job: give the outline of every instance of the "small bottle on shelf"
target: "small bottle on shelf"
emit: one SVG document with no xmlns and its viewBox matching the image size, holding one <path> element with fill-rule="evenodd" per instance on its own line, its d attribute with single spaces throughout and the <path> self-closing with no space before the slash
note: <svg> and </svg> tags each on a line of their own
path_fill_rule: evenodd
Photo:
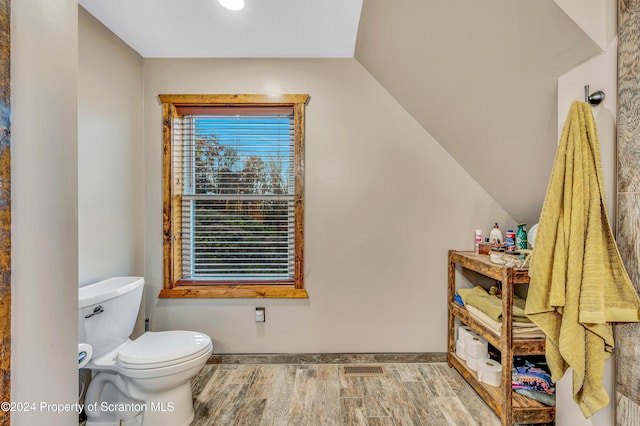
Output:
<svg viewBox="0 0 640 426">
<path fill-rule="evenodd" d="M 498 223 L 495 223 L 493 229 L 491 230 L 489 239 L 491 244 L 498 245 L 502 243 L 503 239 L 502 233 L 498 225 Z"/>
<path fill-rule="evenodd" d="M 482 242 L 482 229 L 476 229 L 475 234 L 475 253 L 479 253 L 479 247 Z"/>
<path fill-rule="evenodd" d="M 516 233 L 516 249 L 527 249 L 528 247 L 527 236 L 527 232 L 525 228 L 526 224 L 522 223 L 518 225 L 518 229 Z"/>
<path fill-rule="evenodd" d="M 507 231 L 505 235 L 506 251 L 515 251 L 515 240 L 516 236 L 513 230 L 509 229 Z"/>
</svg>

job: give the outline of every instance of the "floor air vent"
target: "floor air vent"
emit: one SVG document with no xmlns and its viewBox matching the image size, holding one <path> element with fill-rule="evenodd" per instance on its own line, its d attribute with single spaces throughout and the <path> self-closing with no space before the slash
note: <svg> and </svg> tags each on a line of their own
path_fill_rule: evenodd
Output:
<svg viewBox="0 0 640 426">
<path fill-rule="evenodd" d="M 347 376 L 384 376 L 385 374 L 383 367 L 379 366 L 344 366 L 344 374 Z"/>
</svg>

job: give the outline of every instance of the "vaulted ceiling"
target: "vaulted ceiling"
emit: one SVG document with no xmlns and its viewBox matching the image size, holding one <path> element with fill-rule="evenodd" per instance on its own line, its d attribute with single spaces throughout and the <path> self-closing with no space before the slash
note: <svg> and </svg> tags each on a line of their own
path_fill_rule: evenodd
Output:
<svg viewBox="0 0 640 426">
<path fill-rule="evenodd" d="M 144 57 L 355 57 L 515 220 L 531 224 L 537 221 L 546 189 L 557 143 L 557 78 L 601 50 L 552 0 L 460 0 L 455 2 L 439 0 L 247 0 L 245 10 L 235 13 L 222 9 L 216 0 L 191 0 L 184 2 L 169 0 L 79 0 L 80 4 Z"/>
<path fill-rule="evenodd" d="M 356 43 L 355 57 L 517 222 L 536 223 L 542 206 L 557 144 L 557 78 L 601 50 L 552 0 L 526 1 L 498 0 L 474 1 L 365 0 Z"/>
</svg>

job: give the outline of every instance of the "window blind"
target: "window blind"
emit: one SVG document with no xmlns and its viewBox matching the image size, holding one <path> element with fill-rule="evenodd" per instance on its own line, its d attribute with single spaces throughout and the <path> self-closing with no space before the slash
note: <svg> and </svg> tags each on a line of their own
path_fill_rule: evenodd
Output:
<svg viewBox="0 0 640 426">
<path fill-rule="evenodd" d="M 293 110 L 284 108 L 254 108 L 247 109 L 218 107 L 199 110 L 191 108 L 188 114 L 175 119 L 173 127 L 173 169 L 175 197 L 180 197 L 181 217 L 179 233 L 182 241 L 181 248 L 182 253 L 181 272 L 182 279 L 195 280 L 243 281 L 278 280 L 289 282 L 293 279 L 295 262 L 294 213 L 294 128 Z"/>
</svg>

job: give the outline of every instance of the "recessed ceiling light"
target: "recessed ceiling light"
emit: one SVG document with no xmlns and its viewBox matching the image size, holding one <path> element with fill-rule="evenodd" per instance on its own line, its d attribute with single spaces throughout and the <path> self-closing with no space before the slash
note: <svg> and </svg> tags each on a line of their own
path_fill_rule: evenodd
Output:
<svg viewBox="0 0 640 426">
<path fill-rule="evenodd" d="M 218 0 L 219 3 L 224 7 L 228 9 L 233 11 L 237 11 L 243 9 L 244 7 L 244 0 Z"/>
</svg>

